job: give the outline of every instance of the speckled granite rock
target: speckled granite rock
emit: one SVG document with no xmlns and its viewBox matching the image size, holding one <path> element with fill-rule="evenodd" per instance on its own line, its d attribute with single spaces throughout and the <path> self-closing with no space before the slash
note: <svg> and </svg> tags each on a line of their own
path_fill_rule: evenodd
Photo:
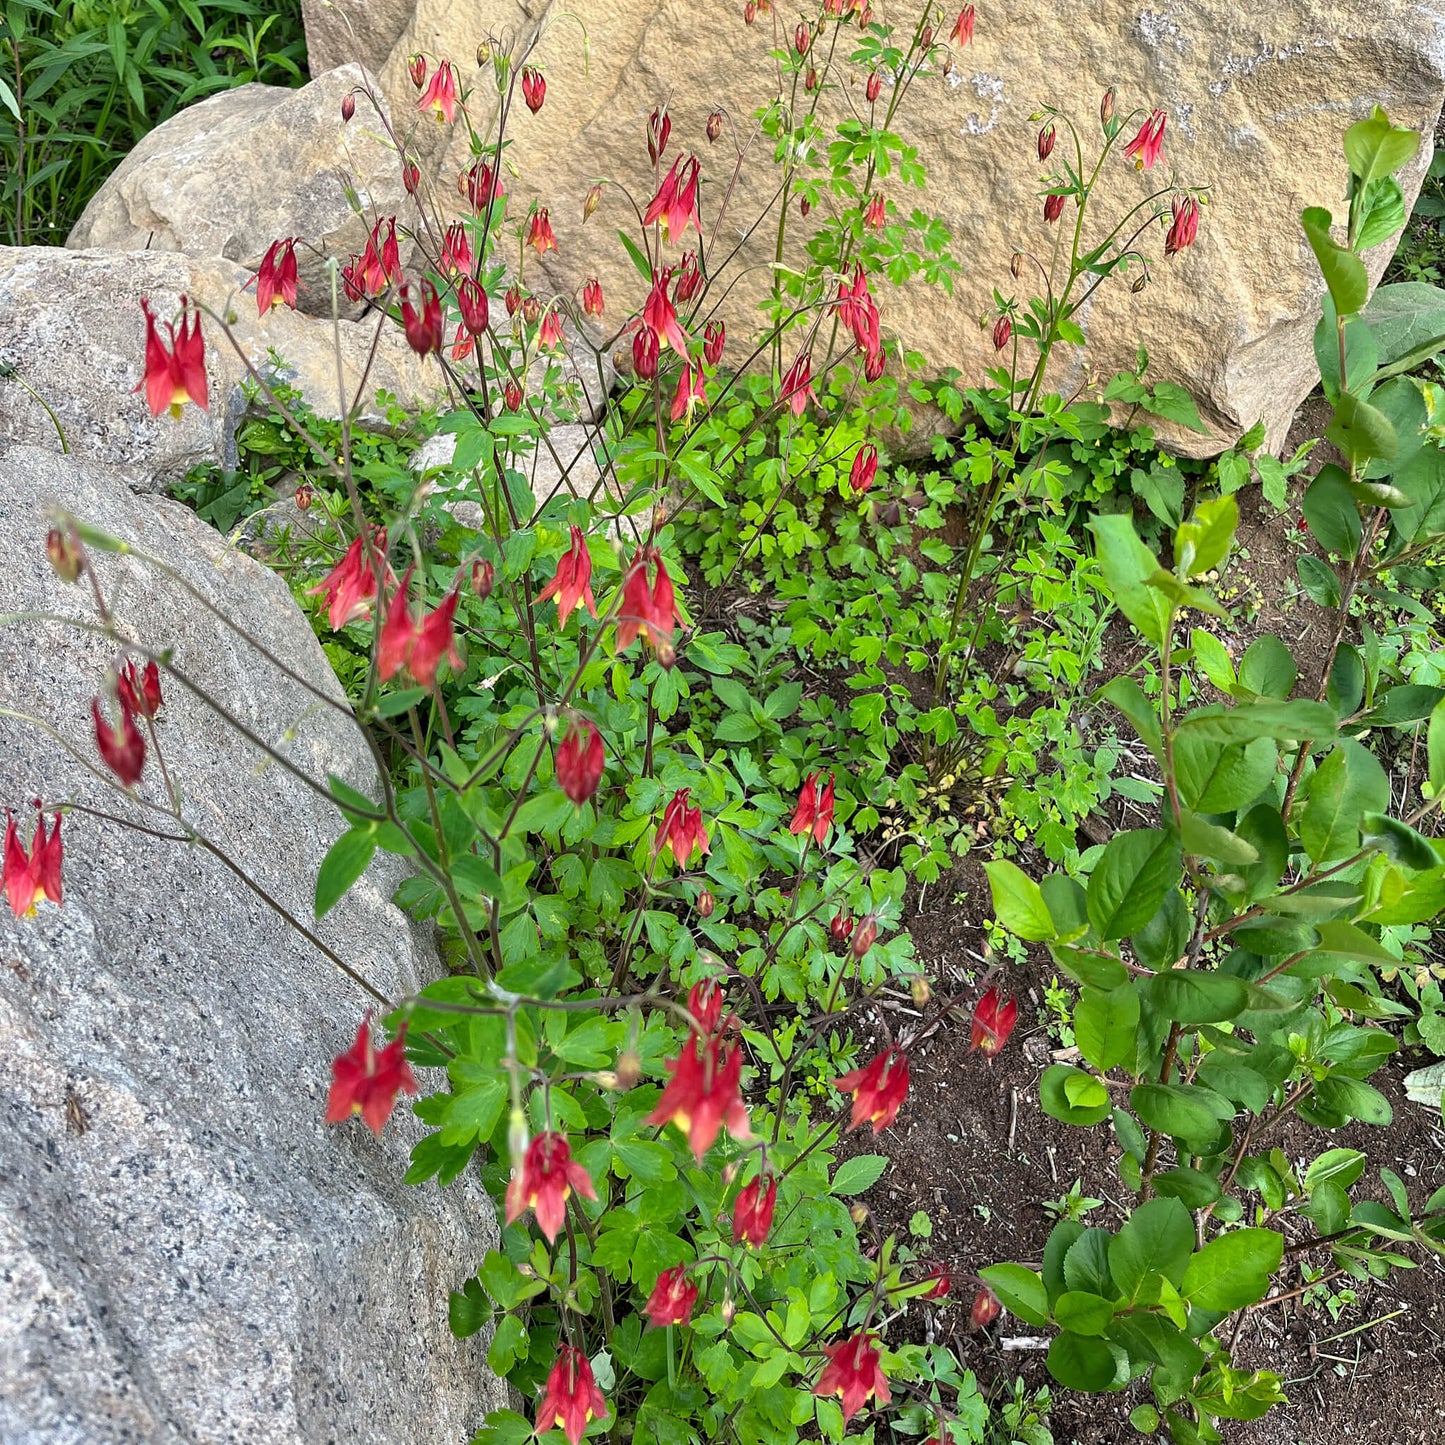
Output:
<svg viewBox="0 0 1445 1445">
<path fill-rule="evenodd" d="M 330 1442 L 465 1442 L 488 1409 L 503 1401 L 479 1339 L 456 1343 L 446 1327 L 447 1294 L 473 1272 L 497 1233 L 482 1190 L 467 1176 L 445 1191 L 400 1182 L 420 1126 L 402 1107 L 379 1141 L 358 1124 L 322 1126 L 330 1059 L 348 1046 L 370 999 L 212 857 L 75 812 L 66 819 L 65 905 L 19 921 L 0 908 L 0 1439 L 11 1445 L 121 1445 Z M 0 614 L 36 608 L 94 620 L 86 589 L 61 584 L 43 555 L 48 498 L 164 560 L 323 694 L 340 696 L 323 654 L 280 579 L 238 553 L 178 504 L 133 495 L 114 471 L 21 446 L 0 459 Z M 260 754 L 174 683 L 158 731 L 187 816 L 289 909 L 307 918 L 313 872 L 340 823 L 331 805 Z M 131 558 L 100 557 L 97 564 L 119 623 L 139 625 L 213 696 L 314 777 L 331 771 L 364 786 L 370 757 L 350 721 L 274 671 L 175 585 Z M 84 760 L 95 757 L 86 710 L 117 650 L 111 641 L 50 622 L 0 624 L 0 699 L 53 726 Z M 398 874 L 382 864 L 317 928 L 326 943 L 391 997 L 416 986 L 437 967 L 429 948 L 388 900 Z M 0 803 L 28 815 L 31 797 L 137 811 L 34 725 L 0 716 Z M 140 786 L 144 798 L 165 799 L 153 760 Z"/>
</svg>

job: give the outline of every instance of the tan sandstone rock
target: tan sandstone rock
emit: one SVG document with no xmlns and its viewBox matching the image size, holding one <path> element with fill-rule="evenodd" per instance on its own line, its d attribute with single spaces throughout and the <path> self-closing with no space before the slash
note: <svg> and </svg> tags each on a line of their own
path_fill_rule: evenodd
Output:
<svg viewBox="0 0 1445 1445">
<path fill-rule="evenodd" d="M 1178 382 L 1194 392 L 1212 436 L 1172 435 L 1182 450 L 1203 455 L 1229 444 L 1263 415 L 1275 444 L 1316 377 L 1310 343 L 1321 285 L 1296 220 L 1305 204 L 1339 207 L 1346 176 L 1339 143 L 1345 127 L 1379 103 L 1397 121 L 1431 133 L 1441 109 L 1444 55 L 1430 8 L 1413 0 L 1306 0 L 1244 8 L 1230 0 L 1159 0 L 1152 8 L 1060 6 L 1053 0 L 1020 0 L 981 11 L 974 43 L 956 57 L 951 78 L 924 81 L 906 100 L 899 127 L 930 168 L 926 194 L 888 182 L 890 198 L 937 213 L 953 232 L 953 252 L 964 268 L 951 297 L 913 282 L 902 293 L 883 289 L 884 328 L 936 368 L 957 366 L 969 383 L 981 382 L 993 350 L 978 323 L 997 286 L 1006 296 L 1020 289 L 1007 270 L 1014 247 L 1048 250 L 1054 233 L 1042 220 L 1032 112 L 1047 101 L 1071 112 L 1092 144 L 1103 89 L 1116 84 L 1124 107 L 1158 105 L 1169 110 L 1164 169 L 1139 177 L 1119 155 L 1101 195 L 1100 219 L 1116 217 L 1162 179 L 1214 187 L 1196 247 L 1165 263 L 1161 234 L 1151 240 L 1153 284 L 1139 297 L 1117 282 L 1101 288 L 1083 316 L 1089 349 L 1062 355 L 1051 376 L 1055 388 L 1072 393 L 1093 369 L 1105 380 L 1147 346 L 1153 379 Z M 543 268 L 556 290 L 570 292 L 589 274 L 599 274 L 611 300 L 637 304 L 637 276 L 612 234 L 636 219 L 614 191 L 585 231 L 580 218 L 585 193 L 599 175 L 621 179 L 641 202 L 652 188 L 643 130 L 653 106 L 670 104 L 673 148 L 695 149 L 704 158 L 704 218 L 710 225 L 732 166 L 727 141 L 709 147 L 703 130 L 709 111 L 721 107 L 750 135 L 752 114 L 767 96 L 773 17 L 746 28 L 739 4 L 683 5 L 655 0 L 583 0 L 557 7 L 488 0 L 460 8 L 444 0 L 420 0 L 381 74 L 399 127 L 430 152 L 447 140 L 450 153 L 433 157 L 439 195 L 451 189 L 467 147 L 461 124 L 442 137 L 419 117 L 404 63 L 414 51 L 455 58 L 474 89 L 474 114 L 488 118 L 490 74 L 474 69 L 474 50 L 482 36 L 542 37 L 533 56 L 549 80 L 545 107 L 534 117 L 518 105 L 510 136 L 518 202 L 540 195 L 550 206 L 560 246 Z M 737 244 L 776 176 L 764 140 L 755 149 L 719 238 Z M 733 293 L 733 312 L 746 321 L 763 285 L 761 269 Z M 765 260 L 774 234 L 771 224 L 742 249 L 745 259 Z M 1429 157 L 1427 147 L 1402 180 L 1412 200 Z M 860 85 L 828 103 L 861 106 Z M 579 26 L 586 26 L 590 57 L 584 68 Z"/>
<path fill-rule="evenodd" d="M 312 315 L 331 316 L 334 293 L 323 256 L 360 252 L 375 219 L 402 211 L 406 200 L 396 156 L 373 106 L 363 98 L 351 123 L 341 121 L 342 98 L 373 81 L 359 65 L 350 64 L 326 73 L 299 90 L 250 83 L 185 109 L 149 133 L 124 160 L 88 204 L 66 243 L 72 249 L 179 251 L 194 257 L 223 257 L 254 270 L 273 241 L 289 236 L 300 237 L 298 308 Z M 357 311 L 339 296 L 343 316 Z M 362 210 L 358 214 L 348 198 L 348 186 Z"/>
</svg>

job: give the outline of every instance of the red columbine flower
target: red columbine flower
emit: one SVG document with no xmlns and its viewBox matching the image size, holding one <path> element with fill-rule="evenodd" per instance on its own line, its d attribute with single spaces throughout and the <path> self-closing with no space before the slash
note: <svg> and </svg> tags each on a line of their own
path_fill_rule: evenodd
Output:
<svg viewBox="0 0 1445 1445">
<path fill-rule="evenodd" d="M 395 217 L 376 221 L 362 254 L 348 269 L 351 273 L 350 284 L 361 294 L 374 297 L 379 295 L 401 276 Z M 383 227 L 387 228 L 383 239 Z"/>
<path fill-rule="evenodd" d="M 536 114 L 543 106 L 546 94 L 546 82 L 541 72 L 532 66 L 524 66 L 521 75 L 521 84 L 526 105 L 531 113 Z"/>
<path fill-rule="evenodd" d="M 557 249 L 556 239 L 550 221 L 549 209 L 543 205 L 533 212 L 526 244 L 533 247 L 542 256 L 548 249 Z"/>
<path fill-rule="evenodd" d="M 1000 1312 L 1000 1302 L 997 1297 L 988 1287 L 984 1286 L 977 1291 L 970 1312 L 970 1324 L 973 1329 L 983 1329 L 996 1318 Z"/>
<path fill-rule="evenodd" d="M 437 669 L 444 655 L 454 668 L 460 668 L 461 660 L 454 642 L 453 629 L 458 597 L 456 590 L 449 593 L 439 606 L 417 623 L 409 607 L 408 592 L 414 567 L 409 567 L 393 595 L 378 643 L 378 674 L 386 682 L 405 666 L 419 685 L 429 688 L 435 685 Z"/>
<path fill-rule="evenodd" d="M 688 1283 L 686 1266 L 680 1265 L 661 1272 L 645 1308 L 652 1325 L 659 1328 L 669 1325 L 686 1323 L 690 1317 L 699 1293 L 698 1285 Z"/>
<path fill-rule="evenodd" d="M 62 900 L 63 843 L 61 837 L 61 816 L 56 814 L 53 832 L 47 838 L 44 813 L 39 811 L 30 851 L 27 855 L 14 819 L 7 811 L 7 823 L 0 883 L 16 918 L 35 915 L 39 901 L 45 898 L 59 906 Z"/>
<path fill-rule="evenodd" d="M 722 989 L 717 978 L 708 977 L 693 985 L 688 994 L 687 1007 L 704 1038 L 714 1034 L 719 1027 L 724 999 Z"/>
<path fill-rule="evenodd" d="M 372 602 L 379 590 L 377 578 L 361 537 L 356 537 L 350 545 L 341 562 L 320 582 L 308 590 L 308 595 L 325 592 L 329 623 L 333 630 L 338 630 L 349 623 L 370 617 Z M 385 568 L 386 529 L 378 529 L 375 533 L 374 550 Z"/>
<path fill-rule="evenodd" d="M 696 847 L 705 855 L 709 853 L 709 842 L 700 807 L 689 807 L 690 789 L 684 788 L 677 791 L 666 807 L 654 841 L 653 854 L 659 853 L 664 846 L 670 847 L 674 861 L 681 867 L 686 867 Z"/>
<path fill-rule="evenodd" d="M 464 324 L 459 324 L 456 331 L 450 351 L 450 355 L 453 362 L 460 362 L 471 356 L 475 349 L 475 338 L 467 332 Z"/>
<path fill-rule="evenodd" d="M 992 339 L 996 350 L 1001 351 L 1008 345 L 1012 335 L 1012 324 L 1011 319 L 1007 314 L 998 318 L 994 326 Z"/>
<path fill-rule="evenodd" d="M 558 351 L 565 350 L 566 342 L 560 313 L 555 309 L 549 309 L 543 317 L 538 337 L 538 345 L 541 350 Z"/>
<path fill-rule="evenodd" d="M 481 335 L 487 328 L 489 321 L 489 301 L 484 288 L 469 275 L 457 287 L 457 300 L 462 324 L 473 337 Z"/>
<path fill-rule="evenodd" d="M 505 194 L 500 174 L 494 174 L 489 163 L 480 159 L 459 176 L 459 189 L 466 197 L 474 213 L 479 215 Z"/>
<path fill-rule="evenodd" d="M 444 242 L 439 261 L 439 268 L 443 274 L 465 274 L 471 271 L 473 263 L 473 254 L 469 235 L 465 223 L 455 222 L 450 225 L 445 233 Z"/>
<path fill-rule="evenodd" d="M 1044 218 L 1046 222 L 1051 223 L 1056 222 L 1062 214 L 1066 197 L 1062 194 L 1055 193 L 1046 196 L 1043 209 Z"/>
<path fill-rule="evenodd" d="M 703 336 L 703 352 L 706 363 L 710 366 L 716 366 L 720 360 L 724 350 L 726 334 L 724 322 L 714 320 L 705 326 Z"/>
<path fill-rule="evenodd" d="M 294 237 L 273 241 L 264 256 L 256 277 L 258 314 L 264 316 L 277 305 L 284 304 L 294 309 L 296 304 L 298 279 Z"/>
<path fill-rule="evenodd" d="M 582 305 L 584 314 L 596 318 L 602 318 L 604 311 L 604 298 L 603 291 L 600 281 L 595 277 L 591 277 L 584 284 L 582 292 Z"/>
<path fill-rule="evenodd" d="M 962 9 L 956 21 L 950 36 L 951 43 L 959 47 L 967 46 L 973 38 L 976 17 L 974 5 L 970 4 Z"/>
<path fill-rule="evenodd" d="M 141 777 L 144 767 L 146 752 L 145 742 L 135 723 L 134 713 L 124 699 L 120 699 L 121 724 L 118 730 L 101 714 L 99 698 L 92 700 L 92 710 L 98 750 L 102 759 L 125 787 L 132 787 Z"/>
<path fill-rule="evenodd" d="M 391 1115 L 398 1093 L 416 1094 L 417 1085 L 404 1055 L 405 1023 L 401 1026 L 395 1039 L 378 1052 L 370 1040 L 369 1017 L 362 1020 L 352 1050 L 332 1061 L 333 1078 L 325 1118 L 327 1124 L 341 1122 L 359 1113 L 365 1124 L 379 1135 Z"/>
<path fill-rule="evenodd" d="M 689 362 L 680 372 L 670 414 L 673 421 L 684 420 L 687 425 L 691 425 L 696 407 L 701 403 L 706 409 L 706 399 L 702 369 Z"/>
<path fill-rule="evenodd" d="M 834 775 L 830 773 L 826 784 L 820 790 L 819 785 L 821 770 L 805 777 L 789 830 L 794 835 L 811 832 L 814 839 L 819 845 L 824 844 L 832 824 L 835 806 Z"/>
<path fill-rule="evenodd" d="M 780 398 L 780 402 L 790 408 L 795 416 L 801 416 L 809 401 L 815 399 L 811 379 L 811 356 L 805 351 L 799 355 L 783 378 Z"/>
<path fill-rule="evenodd" d="M 920 1295 L 920 1299 L 930 1300 L 946 1298 L 950 1294 L 951 1288 L 951 1277 L 946 1269 L 939 1265 L 932 1268 L 926 1278 L 930 1283 L 930 1287 Z"/>
<path fill-rule="evenodd" d="M 871 198 L 865 212 L 865 223 L 870 229 L 879 230 L 883 228 L 886 218 L 886 211 L 885 200 L 882 194 L 878 193 Z"/>
<path fill-rule="evenodd" d="M 860 448 L 854 457 L 850 472 L 850 486 L 854 495 L 860 495 L 868 491 L 874 483 L 878 464 L 878 454 L 876 446 L 870 443 Z"/>
<path fill-rule="evenodd" d="M 867 276 L 862 265 L 858 264 L 851 284 L 840 280 L 836 307 L 838 316 L 850 329 L 860 350 L 870 354 L 881 348 L 880 318 L 876 302 L 871 295 Z"/>
<path fill-rule="evenodd" d="M 592 563 L 585 536 L 579 526 L 571 525 L 570 530 L 571 546 L 559 560 L 554 577 L 538 595 L 538 604 L 556 596 L 558 607 L 558 626 L 564 626 L 571 611 L 581 602 L 593 618 L 598 616 L 590 583 Z"/>
<path fill-rule="evenodd" d="M 667 294 L 672 272 L 671 268 L 665 268 L 661 273 L 655 275 L 652 287 L 644 304 L 642 315 L 644 325 L 655 334 L 659 350 L 664 346 L 669 346 L 681 356 L 687 356 L 687 338 L 678 322 L 675 309 Z"/>
<path fill-rule="evenodd" d="M 680 155 L 674 162 L 645 211 L 643 221 L 647 226 L 660 221 L 664 238 L 670 244 L 681 239 L 684 229 L 690 224 L 702 235 L 698 204 L 698 179 L 700 164 L 695 156 L 688 157 L 685 163 Z"/>
<path fill-rule="evenodd" d="M 423 110 L 431 109 L 438 123 L 449 123 L 455 120 L 457 101 L 456 77 L 450 61 L 442 61 L 435 72 L 418 102 L 419 108 Z"/>
<path fill-rule="evenodd" d="M 172 417 L 178 419 L 184 404 L 189 401 L 208 411 L 208 388 L 199 310 L 188 313 L 188 298 L 181 296 L 182 317 L 179 329 L 172 323 L 166 323 L 172 345 L 169 352 L 159 334 L 156 321 L 147 299 L 142 298 L 141 303 L 146 323 L 145 362 L 143 377 L 134 390 L 145 389 L 147 404 L 154 417 L 169 407 Z"/>
<path fill-rule="evenodd" d="M 1043 162 L 1047 160 L 1051 154 L 1056 140 L 1056 130 L 1053 122 L 1049 121 L 1041 128 L 1037 138 L 1037 152 L 1039 160 Z"/>
<path fill-rule="evenodd" d="M 866 380 L 871 383 L 879 380 L 884 373 L 886 357 L 881 346 L 877 351 L 866 354 L 864 361 L 864 375 Z"/>
<path fill-rule="evenodd" d="M 777 1179 L 771 1176 L 765 1179 L 760 1175 L 739 1191 L 733 1210 L 733 1238 L 735 1243 L 744 1243 L 759 1248 L 765 1243 L 771 1228 L 777 1196 Z"/>
<path fill-rule="evenodd" d="M 511 1225 L 529 1208 L 534 1210 L 538 1227 L 551 1244 L 564 1223 L 566 1202 L 574 1188 L 581 1197 L 594 1200 L 598 1197 L 586 1168 L 572 1161 L 568 1139 L 559 1132 L 543 1132 L 533 1139 L 527 1149 L 521 1169 L 514 1172 L 506 1191 L 505 1222 Z"/>
<path fill-rule="evenodd" d="M 692 1033 L 677 1058 L 667 1062 L 672 1074 L 654 1111 L 647 1116 L 646 1123 L 663 1126 L 671 1121 L 688 1134 L 689 1143 L 699 1164 L 724 1125 L 733 1137 L 742 1141 L 750 1137 L 747 1111 L 739 1096 L 742 1055 L 736 1044 L 725 1046 L 717 1036 L 704 1041 Z"/>
<path fill-rule="evenodd" d="M 1165 250 L 1167 255 L 1174 255 L 1193 244 L 1197 234 L 1199 215 L 1199 208 L 1194 196 L 1175 197 L 1172 203 L 1173 219 L 1166 238 Z"/>
<path fill-rule="evenodd" d="M 676 302 L 683 303 L 690 301 L 697 293 L 702 284 L 703 279 L 695 250 L 689 249 L 682 257 L 674 290 Z"/>
<path fill-rule="evenodd" d="M 655 108 L 648 119 L 646 140 L 650 161 L 654 166 L 665 151 L 671 131 L 671 121 L 668 113 Z"/>
<path fill-rule="evenodd" d="M 557 748 L 555 765 L 558 782 L 566 796 L 579 807 L 594 795 L 599 785 L 605 762 L 604 749 L 600 733 L 593 723 L 584 718 L 573 721 Z"/>
<path fill-rule="evenodd" d="M 423 279 L 419 282 L 408 282 L 402 287 L 400 298 L 403 325 L 408 344 L 418 354 L 424 356 L 441 349 L 443 338 L 443 321 L 440 301 L 435 288 L 429 279 Z"/>
<path fill-rule="evenodd" d="M 516 381 L 509 381 L 504 388 L 504 403 L 507 410 L 514 413 L 519 410 L 523 403 L 523 394 L 521 386 Z"/>
<path fill-rule="evenodd" d="M 523 321 L 529 325 L 535 325 L 542 316 L 542 302 L 534 295 L 528 295 L 522 298 L 520 308 Z"/>
<path fill-rule="evenodd" d="M 645 381 L 653 379 L 656 375 L 660 352 L 660 344 L 658 333 L 650 326 L 644 323 L 639 325 L 632 342 L 634 372 L 639 379 Z"/>
<path fill-rule="evenodd" d="M 991 987 L 983 996 L 976 1007 L 972 1023 L 970 1049 L 980 1049 L 990 1058 L 1003 1048 L 1016 1023 L 1018 1010 L 1016 999 L 1004 1001 L 996 988 Z"/>
<path fill-rule="evenodd" d="M 116 681 L 118 698 L 136 715 L 148 719 L 154 719 L 162 703 L 158 664 L 151 659 L 142 672 L 133 660 L 118 669 Z"/>
<path fill-rule="evenodd" d="M 562 1345 L 558 1360 L 550 1372 L 538 1411 L 534 1433 L 539 1435 L 558 1427 L 562 1428 L 571 1445 L 579 1445 L 590 1421 L 608 1417 L 608 1407 L 585 1354 L 574 1346 Z"/>
<path fill-rule="evenodd" d="M 879 1353 L 874 1346 L 874 1336 L 866 1330 L 836 1345 L 824 1347 L 828 1361 L 813 1392 L 817 1396 L 840 1395 L 845 1424 L 872 1396 L 880 1406 L 891 1403 L 889 1387 L 879 1363 Z"/>
<path fill-rule="evenodd" d="M 907 1058 L 900 1050 L 890 1046 L 862 1068 L 843 1075 L 834 1081 L 839 1092 L 854 1094 L 849 1131 L 871 1122 L 875 1135 L 892 1125 L 906 1096 L 909 1082 L 909 1066 Z"/>
<path fill-rule="evenodd" d="M 624 651 L 641 632 L 664 667 L 671 667 L 676 657 L 672 640 L 677 618 L 674 588 L 661 555 L 654 546 L 639 548 L 632 560 L 623 589 L 622 606 L 617 625 L 616 644 L 618 652 Z M 654 568 L 654 579 L 650 587 L 647 580 L 649 567 Z"/>
<path fill-rule="evenodd" d="M 1161 109 L 1153 109 L 1136 136 L 1125 148 L 1124 155 L 1134 160 L 1135 168 L 1139 170 L 1149 170 L 1160 159 L 1167 120 L 1166 113 Z"/>
</svg>

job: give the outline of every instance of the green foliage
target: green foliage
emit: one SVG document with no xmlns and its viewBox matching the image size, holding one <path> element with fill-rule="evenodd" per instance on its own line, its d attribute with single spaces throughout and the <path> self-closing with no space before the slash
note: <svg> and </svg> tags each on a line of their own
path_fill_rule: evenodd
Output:
<svg viewBox="0 0 1445 1445">
<path fill-rule="evenodd" d="M 7 0 L 0 8 L 0 244 L 60 244 L 106 176 L 147 132 L 192 102 L 249 82 L 300 86 L 306 79 L 304 39 L 298 0 L 267 7 L 245 0 L 101 0 L 53 5 L 44 0 Z"/>
</svg>

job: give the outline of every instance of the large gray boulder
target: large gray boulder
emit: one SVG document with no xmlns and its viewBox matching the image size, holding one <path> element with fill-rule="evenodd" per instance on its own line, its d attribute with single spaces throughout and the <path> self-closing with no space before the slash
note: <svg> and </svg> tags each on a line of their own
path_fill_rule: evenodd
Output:
<svg viewBox="0 0 1445 1445">
<path fill-rule="evenodd" d="M 447 1301 L 496 1242 L 495 1216 L 474 1175 L 442 1191 L 400 1182 L 420 1127 L 403 1103 L 378 1141 L 359 1123 L 322 1125 L 332 1058 L 347 1048 L 372 999 L 212 856 L 76 810 L 65 819 L 65 903 L 18 921 L 0 906 L 0 1436 L 9 1445 L 118 1445 L 399 1441 L 463 1443 L 501 1396 L 478 1339 L 456 1343 L 446 1326 Z M 338 683 L 284 583 L 173 503 L 134 496 L 116 471 L 20 446 L 0 460 L 0 614 L 31 609 L 96 621 L 88 588 L 62 584 L 45 561 L 46 503 L 53 499 L 164 563 L 325 697 L 340 698 Z M 282 907 L 309 921 L 313 872 L 341 825 L 334 808 L 172 681 L 157 731 L 185 816 Z M 0 801 L 31 822 L 30 798 L 76 802 L 169 831 L 162 777 L 152 758 L 138 790 L 150 811 L 118 795 L 98 772 L 88 709 L 119 646 L 95 631 L 33 619 L 0 626 L 0 699 L 35 722 L 0 715 Z M 367 787 L 371 755 L 350 719 L 280 673 L 173 582 L 133 557 L 94 557 L 117 627 L 173 654 L 197 685 L 306 773 Z M 324 943 L 390 998 L 414 989 L 437 971 L 433 951 L 388 900 L 399 873 L 381 864 L 316 928 Z"/>
<path fill-rule="evenodd" d="M 197 258 L 222 257 L 255 270 L 271 243 L 284 237 L 300 237 L 298 308 L 309 314 L 331 317 L 334 299 L 323 257 L 359 253 L 376 218 L 405 212 L 408 205 L 398 157 L 372 104 L 363 97 L 349 125 L 340 116 L 343 98 L 373 83 L 360 65 L 350 63 L 298 89 L 251 84 L 210 97 L 178 113 L 142 138 L 91 200 L 65 243 L 72 249 L 179 251 Z M 341 295 L 342 315 L 352 311 Z"/>
<path fill-rule="evenodd" d="M 0 458 L 20 444 L 60 449 L 58 426 L 71 453 L 120 467 L 137 490 L 156 490 L 201 462 L 236 466 L 235 430 L 248 405 L 242 390 L 249 368 L 291 383 L 318 415 L 338 417 L 337 340 L 346 405 L 364 422 L 377 419 L 376 392 L 383 388 L 413 410 L 440 401 L 446 381 L 437 360 L 414 355 L 397 326 L 374 320 L 332 322 L 278 308 L 259 318 L 253 292 L 241 291 L 250 273 L 225 259 L 193 259 L 176 252 L 71 251 L 52 247 L 0 248 Z M 210 412 L 186 405 L 180 418 L 152 417 L 142 395 L 135 392 L 144 370 L 145 327 L 140 302 L 147 297 L 162 322 L 176 315 L 182 294 L 227 318 L 241 357 L 209 316 L 203 323 L 210 393 Z"/>
</svg>

